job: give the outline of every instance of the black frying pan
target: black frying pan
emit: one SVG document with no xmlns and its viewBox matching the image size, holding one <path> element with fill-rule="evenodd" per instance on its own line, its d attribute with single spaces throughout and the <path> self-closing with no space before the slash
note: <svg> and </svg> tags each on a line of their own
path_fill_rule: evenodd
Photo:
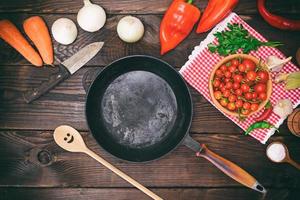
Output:
<svg viewBox="0 0 300 200">
<path fill-rule="evenodd" d="M 211 162 L 229 176 L 248 187 L 252 188 L 261 192 L 265 192 L 264 188 L 250 175 L 245 171 L 233 163 L 217 155 L 208 149 L 205 145 L 201 145 L 190 137 L 188 133 L 192 119 L 192 103 L 190 94 L 186 84 L 178 72 L 167 63 L 155 58 L 148 56 L 129 56 L 116 61 L 109 65 L 99 73 L 91 85 L 88 92 L 86 103 L 86 117 L 88 125 L 94 137 L 101 146 L 109 153 L 123 160 L 135 162 L 143 162 L 157 159 L 165 155 L 174 149 L 183 141 L 184 144 L 196 152 L 196 156 L 202 156 Z"/>
</svg>

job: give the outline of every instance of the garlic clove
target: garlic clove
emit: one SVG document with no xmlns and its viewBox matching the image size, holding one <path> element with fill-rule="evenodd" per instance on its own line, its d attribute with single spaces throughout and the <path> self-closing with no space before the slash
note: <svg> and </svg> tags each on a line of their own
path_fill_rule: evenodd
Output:
<svg viewBox="0 0 300 200">
<path fill-rule="evenodd" d="M 267 58 L 266 64 L 271 71 L 274 72 L 279 72 L 285 64 L 291 60 L 292 58 L 291 56 L 285 59 L 281 59 L 276 56 L 272 55 Z"/>
</svg>

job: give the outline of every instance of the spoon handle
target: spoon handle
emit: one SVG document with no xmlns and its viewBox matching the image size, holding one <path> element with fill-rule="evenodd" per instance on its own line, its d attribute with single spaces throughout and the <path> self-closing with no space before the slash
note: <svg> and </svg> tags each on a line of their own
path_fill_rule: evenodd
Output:
<svg viewBox="0 0 300 200">
<path fill-rule="evenodd" d="M 291 159 L 289 159 L 288 162 L 289 163 L 293 166 L 299 170 L 300 170 L 300 164 Z"/>
<path fill-rule="evenodd" d="M 163 199 L 148 189 L 132 178 L 105 160 L 96 154 L 92 151 L 88 149 L 84 151 L 85 153 L 93 158 L 119 176 L 143 192 L 150 197 L 155 200 L 163 200 Z"/>
</svg>

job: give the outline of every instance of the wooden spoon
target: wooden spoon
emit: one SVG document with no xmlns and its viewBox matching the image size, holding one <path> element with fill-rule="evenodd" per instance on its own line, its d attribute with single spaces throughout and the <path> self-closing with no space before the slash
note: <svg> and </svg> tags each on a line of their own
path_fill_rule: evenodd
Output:
<svg viewBox="0 0 300 200">
<path fill-rule="evenodd" d="M 132 178 L 121 171 L 112 165 L 89 149 L 88 149 L 83 140 L 83 139 L 78 131 L 70 126 L 63 125 L 58 127 L 57 127 L 54 132 L 54 139 L 57 144 L 62 148 L 68 151 L 73 152 L 79 152 L 84 153 L 90 156 L 103 165 L 122 178 L 140 190 L 153 199 L 158 200 L 163 200 L 163 199 L 136 181 Z"/>
<path fill-rule="evenodd" d="M 275 161 L 267 155 L 267 156 L 272 162 L 279 163 L 288 163 L 290 164 L 299 170 L 300 170 L 300 164 L 296 162 L 290 157 L 288 149 L 286 145 L 280 142 L 272 142 L 274 143 L 270 143 L 267 148 L 266 151 L 267 152 L 271 145 L 275 144 L 279 144 L 283 146 L 285 150 L 285 157 L 280 161 Z"/>
</svg>

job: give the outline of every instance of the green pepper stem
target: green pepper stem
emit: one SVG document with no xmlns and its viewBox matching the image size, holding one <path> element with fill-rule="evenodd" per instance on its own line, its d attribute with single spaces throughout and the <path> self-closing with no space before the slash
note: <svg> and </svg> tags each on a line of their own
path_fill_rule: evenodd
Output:
<svg viewBox="0 0 300 200">
<path fill-rule="evenodd" d="M 188 0 L 187 3 L 192 4 L 193 0 Z"/>
</svg>

